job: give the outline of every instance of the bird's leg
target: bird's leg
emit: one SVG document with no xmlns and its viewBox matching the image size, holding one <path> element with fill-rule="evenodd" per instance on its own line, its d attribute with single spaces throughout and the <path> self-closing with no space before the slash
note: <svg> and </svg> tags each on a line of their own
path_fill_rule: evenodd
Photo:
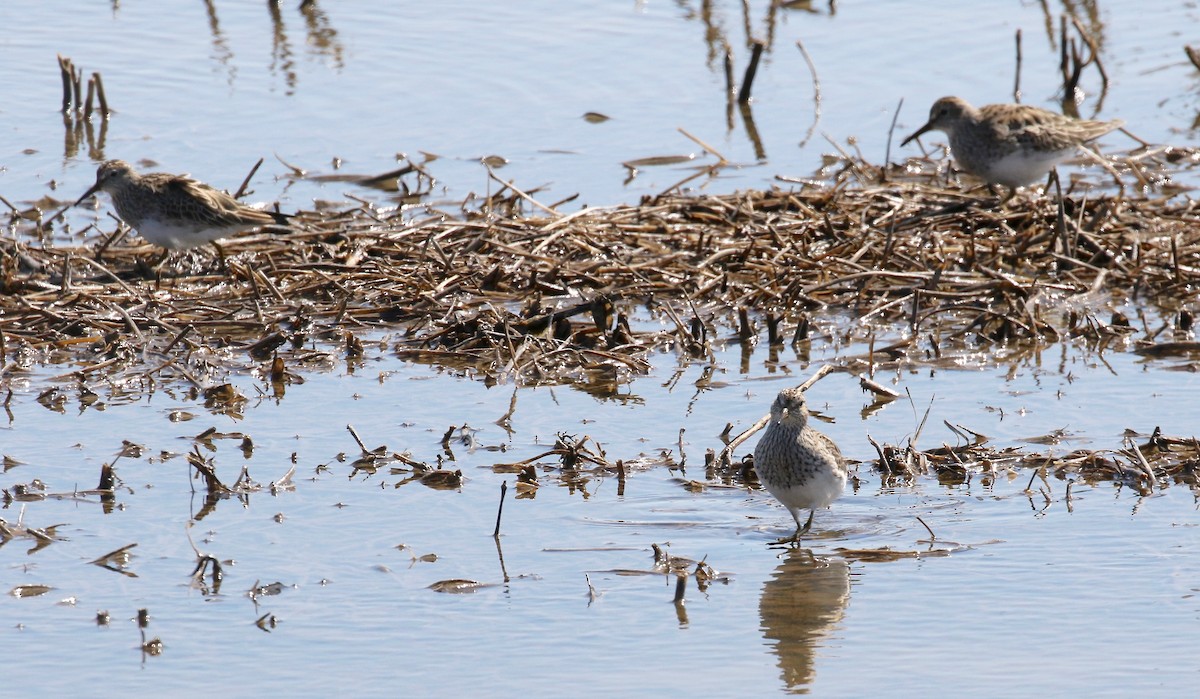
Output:
<svg viewBox="0 0 1200 699">
<path fill-rule="evenodd" d="M 815 510 L 810 510 L 810 514 L 802 528 L 798 528 L 796 536 L 798 542 L 799 541 L 799 537 L 810 532 L 815 513 Z"/>
<path fill-rule="evenodd" d="M 1015 196 L 1017 189 L 1016 187 L 1008 187 L 1008 192 L 1006 196 L 1000 201 L 1000 206 L 1002 207 L 1005 205 Z"/>
<path fill-rule="evenodd" d="M 811 527 L 813 516 L 815 511 L 811 511 L 807 522 L 803 525 L 800 524 L 798 513 L 795 511 L 790 511 L 796 523 L 796 528 L 795 532 L 792 536 L 782 538 L 772 542 L 772 544 L 794 544 L 798 546 L 801 540 L 801 536 L 809 531 Z"/>
</svg>

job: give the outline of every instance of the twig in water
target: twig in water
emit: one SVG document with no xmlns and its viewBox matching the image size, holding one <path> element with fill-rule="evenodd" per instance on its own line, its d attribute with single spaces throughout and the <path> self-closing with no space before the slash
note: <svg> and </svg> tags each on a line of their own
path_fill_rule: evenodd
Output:
<svg viewBox="0 0 1200 699">
<path fill-rule="evenodd" d="M 504 501 L 507 489 L 507 482 L 503 480 L 501 487 L 501 496 L 497 514 L 495 529 L 494 528 L 493 537 L 498 539 L 500 530 L 501 519 Z"/>
<path fill-rule="evenodd" d="M 264 161 L 264 159 L 260 157 L 256 164 L 253 166 L 233 196 L 238 199 L 244 196 L 251 180 Z"/>
<path fill-rule="evenodd" d="M 729 162 L 721 153 L 705 142 L 694 136 L 684 129 L 677 126 L 677 130 L 683 135 L 697 144 L 703 149 L 718 159 L 719 161 L 718 165 L 722 165 Z"/>
<path fill-rule="evenodd" d="M 936 540 L 936 536 L 932 530 L 929 526 L 920 516 L 916 516 L 916 518 L 926 529 L 929 533 L 931 542 Z"/>
<path fill-rule="evenodd" d="M 814 108 L 813 121 L 804 138 L 800 143 L 801 146 L 805 145 L 811 138 L 819 122 L 821 114 L 821 91 L 819 77 L 814 63 L 802 43 L 798 40 L 796 44 L 807 64 L 813 81 L 813 96 Z"/>
<path fill-rule="evenodd" d="M 931 396 L 930 401 L 924 415 L 921 420 L 913 437 L 910 441 L 910 447 L 914 449 L 916 448 L 916 444 L 929 416 L 935 396 Z M 910 404 L 912 404 L 912 396 L 910 391 L 906 387 L 906 392 L 909 396 L 910 400 Z M 913 406 L 915 417 L 915 403 Z"/>
<path fill-rule="evenodd" d="M 370 453 L 352 425 L 348 424 L 346 427 L 349 432 L 360 448 L 363 454 L 367 454 Z"/>
<path fill-rule="evenodd" d="M 486 165 L 489 178 L 506 187 L 519 197 L 527 201 L 540 209 L 553 216 L 558 217 L 563 215 L 554 209 L 544 205 L 525 192 L 521 190 L 511 183 L 498 177 L 495 173 L 490 165 Z"/>
</svg>

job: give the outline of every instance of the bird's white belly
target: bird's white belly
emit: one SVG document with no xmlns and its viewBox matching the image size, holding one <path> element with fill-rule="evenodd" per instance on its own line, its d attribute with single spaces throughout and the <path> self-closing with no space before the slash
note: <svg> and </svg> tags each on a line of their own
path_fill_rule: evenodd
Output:
<svg viewBox="0 0 1200 699">
<path fill-rule="evenodd" d="M 146 217 L 141 220 L 135 228 L 140 236 L 152 244 L 172 250 L 184 249 L 206 244 L 234 234 L 246 228 L 246 226 L 217 228 L 197 223 L 190 223 L 174 220 Z"/>
<path fill-rule="evenodd" d="M 1030 184 L 1045 177 L 1052 168 L 1075 154 L 1075 147 L 1066 150 L 1048 151 L 1018 150 L 990 163 L 986 169 L 982 168 L 977 174 L 988 182 L 1014 188 Z"/>
<path fill-rule="evenodd" d="M 827 507 L 841 496 L 846 484 L 846 474 L 844 469 L 837 469 L 836 471 L 820 470 L 808 474 L 804 482 L 791 485 L 783 485 L 763 482 L 764 487 L 778 500 L 790 510 L 817 509 Z"/>
</svg>

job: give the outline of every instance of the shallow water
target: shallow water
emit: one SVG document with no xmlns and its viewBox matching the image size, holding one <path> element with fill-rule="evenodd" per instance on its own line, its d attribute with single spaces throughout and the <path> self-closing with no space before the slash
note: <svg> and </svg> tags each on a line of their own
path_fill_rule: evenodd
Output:
<svg viewBox="0 0 1200 699">
<path fill-rule="evenodd" d="M 38 598 L 0 600 L 0 622 L 23 660 L 11 670 L 15 684 L 62 692 L 97 686 L 118 669 L 127 690 L 197 694 L 219 666 L 223 682 L 248 695 L 287 677 L 303 679 L 295 694 L 382 690 L 400 683 L 440 697 L 483 691 L 489 695 L 650 694 L 689 684 L 716 695 L 767 694 L 788 688 L 822 694 L 913 693 L 951 684 L 973 694 L 1183 688 L 1194 673 L 1182 651 L 1197 640 L 1195 495 L 1179 484 L 1145 497 L 1119 485 L 1074 483 L 1068 508 L 1065 483 L 1052 479 L 1026 494 L 1030 473 L 973 474 L 967 484 L 946 487 L 926 478 L 904 487 L 882 486 L 879 475 L 860 466 L 857 482 L 831 510 L 821 512 L 806 550 L 783 553 L 766 545 L 791 527 L 787 513 L 763 493 L 712 485 L 698 493 L 683 488 L 728 420 L 741 429 L 759 416 L 775 388 L 793 384 L 811 368 L 790 362 L 792 377 L 773 376 L 756 360 L 748 374 L 729 373 L 727 386 L 695 395 L 696 366 L 669 392 L 659 385 L 676 361 L 661 354 L 654 374 L 633 384 L 644 404 L 603 402 L 567 388 L 520 389 L 509 435 L 492 422 L 508 409 L 512 388 L 457 379 L 379 356 L 349 374 L 343 369 L 312 375 L 278 402 L 264 401 L 236 422 L 159 393 L 146 403 L 58 415 L 18 391 L 3 453 L 25 463 L 4 473 L 4 487 L 40 477 L 54 493 L 88 486 L 125 436 L 147 447 L 146 456 L 116 461 L 123 488 L 110 515 L 93 498 L 27 503 L 23 521 L 38 528 L 61 522 L 63 540 L 28 554 L 29 540 L 11 540 L 3 549 L 2 585 L 47 584 L 56 589 Z M 943 418 L 992 435 L 1034 436 L 1067 422 L 1094 443 L 1118 448 L 1124 426 L 1145 432 L 1188 411 L 1184 390 L 1161 390 L 1150 421 L 1081 409 L 1067 421 L 1054 406 L 1088 401 L 1093 380 L 1123 392 L 1143 384 L 1145 373 L 1114 356 L 1117 377 L 1084 368 L 1065 389 L 1062 373 L 1005 375 L 1005 370 L 904 374 L 897 385 L 933 406 L 924 441 L 952 440 Z M 255 453 L 245 460 L 235 440 L 219 441 L 211 457 L 228 483 L 244 463 L 260 483 L 281 478 L 296 453 L 296 490 L 221 501 L 190 530 L 198 549 L 225 562 L 219 595 L 186 585 L 196 559 L 184 531 L 204 500 L 191 490 L 183 457 L 157 462 L 160 450 L 186 452 L 194 435 L 211 426 L 252 436 Z M 535 499 L 516 499 L 512 476 L 492 473 L 491 465 L 536 456 L 559 430 L 600 439 L 611 460 L 675 450 L 682 427 L 688 471 L 631 467 L 622 495 L 616 477 L 586 476 L 570 488 L 545 469 Z M 439 491 L 384 473 L 356 476 L 336 455 L 358 453 L 344 425 L 351 422 L 366 442 L 434 461 L 447 425 L 478 427 L 476 449 L 451 445 L 467 480 L 460 491 Z M 865 400 L 852 380 L 834 373 L 811 390 L 814 406 L 837 420 L 822 427 L 855 459 L 872 457 L 865 435 L 893 443 L 914 431 L 913 407 L 898 402 L 860 419 Z M 649 570 L 654 541 L 730 576 L 701 593 L 691 580 L 683 607 L 673 606 L 674 576 L 615 574 L 621 569 Z M 132 578 L 86 563 L 133 541 Z M 161 657 L 142 658 L 134 615 L 142 607 L 152 616 L 147 633 L 166 644 Z M 459 577 L 488 585 L 470 594 L 437 594 L 428 585 Z M 923 555 L 878 563 L 843 551 L 886 548 Z M 499 548 L 491 536 L 502 481 L 509 484 Z M 282 582 L 280 594 L 249 599 L 248 589 Z M 253 624 L 266 613 L 278 622 L 267 634 Z M 189 423 L 168 420 L 176 408 L 197 414 Z M 112 613 L 108 627 L 95 627 L 96 610 Z M 71 433 L 70 440 L 44 441 L 56 430 Z M 591 602 L 586 575 L 600 595 Z M 3 513 L 11 524 L 21 505 Z M 917 515 L 934 530 L 933 543 Z"/>
<path fill-rule="evenodd" d="M 338 158 L 344 172 L 373 175 L 395 168 L 395 154 L 441 156 L 425 166 L 439 181 L 434 193 L 455 199 L 496 190 L 479 158 L 498 154 L 510 162 L 496 173 L 549 204 L 579 194 L 567 207 L 618 204 L 666 190 L 696 172 L 692 164 L 644 168 L 629 182 L 623 161 L 662 155 L 694 155 L 700 165 L 716 160 L 677 130 L 684 129 L 734 162 L 716 181 L 697 179 L 686 185 L 717 193 L 768 185 L 777 176 L 808 177 L 835 148 L 858 148 L 873 162 L 883 162 L 893 113 L 902 98 L 897 136 L 919 127 L 936 97 L 956 93 L 977 104 L 1011 101 L 1015 68 L 1014 33 L 1023 29 L 1022 101 L 1052 108 L 1061 84 L 1057 30 L 1048 33 L 1041 3 L 999 3 L 983 11 L 963 3 L 839 3 L 778 12 L 772 25 L 765 2 L 752 2 L 749 22 L 743 21 L 741 4 L 676 2 L 571 3 L 527 2 L 511 7 L 472 3 L 389 3 L 387 7 L 312 3 L 313 13 L 281 5 L 276 21 L 264 6 L 237 3 L 88 5 L 66 13 L 51 5 L 17 0 L 0 6 L 0 22 L 13 29 L 0 38 L 9 65 L 22 67 L 0 111 L 6 127 L 0 134 L 0 193 L 13 202 L 32 201 L 60 183 L 59 199 L 73 200 L 92 182 L 95 158 L 149 159 L 168 171 L 181 171 L 233 190 L 260 156 L 268 160 L 256 178 L 252 200 L 281 201 L 285 210 L 311 207 L 313 199 L 343 200 L 346 193 L 377 199 L 381 194 L 345 183 L 275 182 L 290 172 L 275 156 L 314 175 L 331 174 Z M 1123 119 L 1146 142 L 1195 146 L 1200 74 L 1184 57 L 1182 27 L 1196 23 L 1192 4 L 1125 2 L 1104 3 L 1087 24 L 1101 45 L 1108 90 L 1093 67 L 1083 71 L 1081 114 Z M 57 51 L 88 73 L 100 71 L 115 113 L 108 124 L 103 149 L 65 148 Z M 748 62 L 750 38 L 768 43 L 752 94 L 752 130 L 739 112 L 727 121 L 722 47 L 730 45 L 738 82 Z M 821 105 L 814 106 L 814 83 L 796 41 L 802 42 L 815 65 Z M 1118 134 L 1104 139 L 1109 148 L 1128 149 L 1137 144 Z M 892 160 L 920 153 L 893 142 Z M 611 117 L 598 125 L 582 118 L 589 111 Z"/>
<path fill-rule="evenodd" d="M 728 422 L 739 432 L 764 413 L 776 389 L 798 384 L 824 362 L 865 348 L 815 344 L 808 364 L 787 350 L 778 366 L 759 347 L 745 366 L 736 344 L 719 353 L 711 385 L 702 366 L 659 353 L 653 371 L 607 402 L 568 387 L 519 389 L 509 431 L 499 425 L 516 389 L 396 359 L 380 337 L 362 361 L 309 372 L 279 400 L 254 376 L 230 377 L 251 400 L 241 420 L 218 414 L 173 388 L 131 401 L 101 383 L 99 404 L 44 408 L 38 395 L 70 366 L 5 375 L 13 416 L 0 424 L 0 452 L 18 462 L 0 474 L 0 489 L 41 479 L 52 494 L 90 488 L 127 438 L 146 452 L 115 461 L 122 488 L 110 513 L 94 495 L 11 503 L 0 517 L 65 537 L 33 552 L 30 537 L 0 546 L 0 593 L 36 583 L 55 588 L 39 597 L 0 596 L 7 687 L 58 694 L 262 695 L 394 694 L 398 687 L 428 696 L 607 696 L 689 691 L 715 696 L 759 696 L 795 691 L 825 696 L 920 695 L 951 686 L 961 694 L 1189 695 L 1194 682 L 1199 563 L 1195 493 L 1178 483 L 1144 496 L 1122 485 L 1036 481 L 1026 472 L 973 473 L 966 484 L 887 484 L 864 464 L 841 501 L 816 516 L 815 534 L 798 553 L 773 550 L 766 543 L 790 530 L 791 517 L 766 494 L 715 484 L 689 491 Z M 760 159 L 739 116 L 726 128 L 721 61 L 710 60 L 696 3 L 610 3 L 319 5 L 319 17 L 281 6 L 282 39 L 262 6 L 214 2 L 218 32 L 201 4 L 97 4 L 64 12 L 42 3 L 5 2 L 0 14 L 0 49 L 21 70 L 0 109 L 0 193 L 13 202 L 77 195 L 92 181 L 93 159 L 65 151 L 55 50 L 102 74 L 113 106 L 103 157 L 146 158 L 233 189 L 257 157 L 267 156 L 254 196 L 297 208 L 350 193 L 376 200 L 386 195 L 345 184 L 276 181 L 287 172 L 272 156 L 325 173 L 339 156 L 349 171 L 371 174 L 392 168 L 396 151 L 440 153 L 430 165 L 449 199 L 490 187 L 478 157 L 496 152 L 511 161 L 497 173 L 528 189 L 550 181 L 546 203 L 582 192 L 580 203 L 613 204 L 663 190 L 692 173 L 685 167 L 648 168 L 626 185 L 622 159 L 702 151 L 675 130 L 681 126 L 744 166 L 705 186 L 710 192 L 767 185 L 775 175 L 806 176 L 819 168 L 819 155 L 851 136 L 880 162 L 895 104 L 905 98 L 898 131 L 916 128 L 934 97 L 955 92 L 978 102 L 1010 99 L 1015 28 L 1024 28 L 1026 102 L 1050 104 L 1059 76 L 1037 3 L 996 6 L 986 18 L 967 4 L 847 3 L 782 13 L 755 89 L 754 118 L 766 157 Z M 1194 380 L 1170 362 L 1091 352 L 1071 343 L 1019 358 L 968 356 L 959 371 L 912 366 L 877 378 L 913 395 L 871 413 L 855 379 L 828 375 L 808 395 L 825 431 L 856 461 L 876 457 L 867 437 L 898 445 L 914 435 L 929 407 L 919 446 L 956 442 L 943 419 L 1013 446 L 1062 428 L 1070 437 L 1053 450 L 1121 448 L 1124 431 L 1195 434 Z M 1179 27 L 1194 24 L 1195 7 L 1123 2 L 1103 5 L 1105 66 L 1113 80 L 1101 116 L 1124 118 L 1143 139 L 1193 145 L 1197 71 L 1184 60 Z M 558 432 L 591 437 L 632 467 L 626 481 L 594 474 L 566 481 L 541 468 L 536 498 L 517 498 L 515 477 L 491 469 L 543 453 Z M 295 488 L 206 504 L 184 456 L 209 427 L 253 438 L 249 459 L 235 437 L 197 448 L 230 483 L 243 466 L 264 486 L 296 467 Z M 367 443 L 465 472 L 461 490 L 435 490 L 386 471 L 354 474 L 351 424 Z M 691 579 L 682 606 L 674 604 L 674 576 L 614 573 L 652 568 L 652 542 L 728 575 L 702 592 Z M 739 3 L 713 4 L 741 68 L 746 59 Z M 192 545 L 224 566 L 220 591 L 188 585 L 197 557 Z M 819 69 L 823 113 L 810 138 L 812 81 L 794 42 L 800 38 Z M 133 542 L 129 576 L 88 562 Z M 151 616 L 145 637 L 163 640 L 162 655 L 146 657 L 134 616 L 143 607 Z M 442 594 L 427 586 L 458 577 L 486 584 L 470 594 Z M 477 428 L 475 447 L 440 444 L 449 425 Z M 885 548 L 922 555 L 881 562 L 852 552 Z M 509 484 L 499 544 L 492 537 L 501 483 Z M 600 125 L 580 118 L 588 110 L 613 117 Z M 246 594 L 278 581 L 279 594 Z M 75 228 L 97 218 L 78 211 Z"/>
</svg>

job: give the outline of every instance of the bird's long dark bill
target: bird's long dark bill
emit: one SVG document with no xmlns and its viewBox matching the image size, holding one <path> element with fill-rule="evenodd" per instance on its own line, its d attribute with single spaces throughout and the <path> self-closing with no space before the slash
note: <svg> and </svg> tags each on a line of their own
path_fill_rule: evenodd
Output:
<svg viewBox="0 0 1200 699">
<path fill-rule="evenodd" d="M 909 143 L 923 134 L 931 130 L 932 126 L 932 122 L 929 122 L 910 135 L 901 143 L 901 147 L 905 146 Z"/>
<path fill-rule="evenodd" d="M 98 182 L 91 186 L 71 207 L 77 206 L 84 201 L 96 193 L 100 188 L 100 183 Z"/>
</svg>

